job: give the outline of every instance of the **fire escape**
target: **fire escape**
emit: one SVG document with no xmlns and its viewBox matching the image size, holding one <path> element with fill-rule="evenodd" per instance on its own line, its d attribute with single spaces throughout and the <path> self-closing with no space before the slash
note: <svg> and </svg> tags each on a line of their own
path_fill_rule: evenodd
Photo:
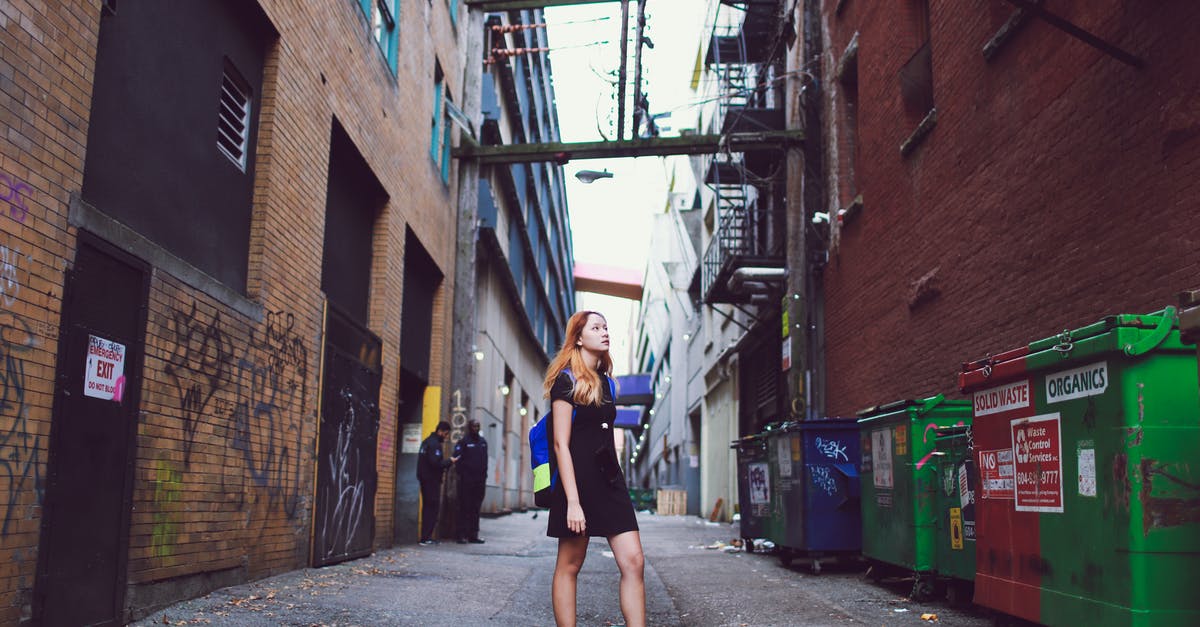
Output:
<svg viewBox="0 0 1200 627">
<path fill-rule="evenodd" d="M 783 194 L 786 158 L 782 150 L 774 148 L 740 152 L 724 149 L 711 157 L 704 181 L 715 194 L 716 222 L 712 240 L 704 254 L 702 266 L 702 294 L 706 303 L 746 303 L 769 297 L 769 286 L 754 280 L 751 273 L 741 273 L 752 279 L 744 283 L 736 273 L 740 268 L 781 269 L 785 266 L 786 248 Z M 705 63 L 717 78 L 721 100 L 716 118 L 722 136 L 784 130 L 785 124 L 781 93 L 775 80 L 777 70 L 769 48 L 778 22 L 775 3 L 722 0 L 723 8 L 743 12 L 744 18 L 737 26 L 715 26 Z"/>
</svg>

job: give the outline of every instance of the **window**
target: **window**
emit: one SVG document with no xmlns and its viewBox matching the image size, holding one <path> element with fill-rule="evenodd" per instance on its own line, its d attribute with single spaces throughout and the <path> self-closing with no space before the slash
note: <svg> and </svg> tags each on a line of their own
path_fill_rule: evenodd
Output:
<svg viewBox="0 0 1200 627">
<path fill-rule="evenodd" d="M 910 134 L 900 145 L 900 156 L 908 156 L 924 141 L 936 124 L 936 112 L 932 71 L 932 49 L 930 39 L 930 21 L 928 0 L 906 0 L 907 14 L 906 34 L 914 52 L 907 62 L 902 66 L 898 75 L 904 117 L 913 129 Z"/>
<path fill-rule="evenodd" d="M 450 171 L 451 157 L 451 130 L 452 126 L 448 110 L 450 103 L 450 97 L 448 93 L 444 96 L 447 103 L 446 111 L 443 112 L 443 117 L 442 122 L 443 132 L 441 158 L 441 174 L 442 182 L 448 184 Z"/>
<path fill-rule="evenodd" d="M 245 173 L 251 110 L 250 91 L 246 82 L 227 60 L 223 74 L 218 115 L 217 148 L 241 170 Z"/>
<path fill-rule="evenodd" d="M 389 68 L 394 75 L 397 71 L 398 46 L 397 11 L 398 0 L 359 0 L 362 10 L 368 18 L 372 37 L 376 42 L 388 63 Z"/>
<path fill-rule="evenodd" d="M 444 74 L 439 63 L 435 63 L 434 92 L 433 109 L 431 119 L 431 132 L 430 155 L 434 162 L 438 166 L 443 183 L 448 183 L 450 170 L 450 154 L 452 141 L 451 134 L 451 123 L 449 114 L 450 98 L 448 90 L 445 84 Z"/>
<path fill-rule="evenodd" d="M 439 161 L 440 154 L 441 128 L 444 107 L 442 101 L 444 86 L 444 76 L 440 64 L 435 63 L 435 70 L 433 96 L 433 104 L 431 124 L 431 133 L 430 156 L 435 162 Z"/>
<path fill-rule="evenodd" d="M 930 24 L 928 0 L 905 0 L 908 2 L 907 25 L 908 49 L 914 51 L 909 59 L 902 67 L 898 75 L 905 112 L 911 123 L 920 122 L 934 107 L 931 47 L 930 42 Z"/>
</svg>

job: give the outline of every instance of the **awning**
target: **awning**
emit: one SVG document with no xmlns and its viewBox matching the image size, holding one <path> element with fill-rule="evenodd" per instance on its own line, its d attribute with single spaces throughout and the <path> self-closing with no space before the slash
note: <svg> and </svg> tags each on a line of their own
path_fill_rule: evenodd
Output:
<svg viewBox="0 0 1200 627">
<path fill-rule="evenodd" d="M 650 374 L 633 374 L 615 377 L 618 391 L 618 396 L 615 402 L 617 406 L 648 405 L 653 404 L 654 398 Z"/>
<path fill-rule="evenodd" d="M 618 407 L 615 419 L 613 425 L 616 428 L 633 429 L 641 427 L 641 419 L 645 412 L 645 406 L 640 405 L 629 407 Z"/>
</svg>

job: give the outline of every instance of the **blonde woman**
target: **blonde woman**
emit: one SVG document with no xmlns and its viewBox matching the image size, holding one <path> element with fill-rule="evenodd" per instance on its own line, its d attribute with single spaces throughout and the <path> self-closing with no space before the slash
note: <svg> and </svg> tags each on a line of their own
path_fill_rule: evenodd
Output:
<svg viewBox="0 0 1200 627">
<path fill-rule="evenodd" d="M 556 623 L 561 627 L 573 627 L 576 623 L 576 596 L 578 574 L 584 562 L 590 537 L 606 537 L 620 571 L 619 599 L 626 626 L 643 627 L 646 623 L 644 580 L 644 559 L 635 513 L 616 455 L 613 437 L 613 426 L 616 410 L 609 380 L 612 370 L 607 321 L 600 313 L 581 310 L 568 320 L 564 344 L 548 369 L 544 384 L 546 396 L 551 399 L 551 443 L 560 481 L 552 497 L 547 535 L 560 539 L 552 589 L 552 601 Z"/>
</svg>

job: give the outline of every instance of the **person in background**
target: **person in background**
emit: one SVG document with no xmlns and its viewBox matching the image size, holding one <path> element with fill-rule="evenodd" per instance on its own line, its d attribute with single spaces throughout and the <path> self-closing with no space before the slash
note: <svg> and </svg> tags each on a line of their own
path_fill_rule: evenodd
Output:
<svg viewBox="0 0 1200 627">
<path fill-rule="evenodd" d="M 544 384 L 546 396 L 551 399 L 551 437 L 553 457 L 558 468 L 559 482 L 552 495 L 547 534 L 559 540 L 557 559 L 552 584 L 552 604 L 556 622 L 560 627 L 577 625 L 577 577 L 584 562 L 590 537 L 597 536 L 607 539 L 620 572 L 619 599 L 622 613 L 628 627 L 644 627 L 646 623 L 644 576 L 644 556 L 634 508 L 616 455 L 612 425 L 617 413 L 609 381 L 612 371 L 607 322 L 600 313 L 581 310 L 568 320 L 564 343 L 548 369 Z"/>
<path fill-rule="evenodd" d="M 440 420 L 435 430 L 421 444 L 418 455 L 417 472 L 422 500 L 420 545 L 434 545 L 433 534 L 438 518 L 442 483 L 445 469 L 458 461 L 457 457 L 453 456 L 449 459 L 444 459 L 443 447 L 445 439 L 450 434 L 450 423 Z"/>
<path fill-rule="evenodd" d="M 461 544 L 469 543 L 484 543 L 479 534 L 480 509 L 485 494 L 488 459 L 487 441 L 480 434 L 481 425 L 478 420 L 471 419 L 468 425 L 468 433 L 454 446 L 454 456 L 460 460 L 456 463 L 458 494 L 457 542 Z"/>
</svg>

